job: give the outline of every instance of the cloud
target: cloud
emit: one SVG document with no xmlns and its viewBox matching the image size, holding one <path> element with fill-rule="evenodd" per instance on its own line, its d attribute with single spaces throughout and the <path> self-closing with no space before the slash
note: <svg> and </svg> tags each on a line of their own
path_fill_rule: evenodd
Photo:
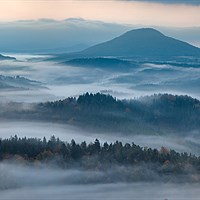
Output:
<svg viewBox="0 0 200 200">
<path fill-rule="evenodd" d="M 126 200 L 133 199 L 151 199 L 149 200 L 158 199 L 198 199 L 200 194 L 199 183 L 193 184 L 195 183 L 186 184 L 188 183 L 164 183 L 160 182 L 161 178 L 156 173 L 152 173 L 148 166 L 123 167 L 117 166 L 103 172 L 89 170 L 85 171 L 79 169 L 67 170 L 63 170 L 55 167 L 35 166 L 29 166 L 12 163 L 0 163 L 0 200 L 15 200 L 20 199 L 24 200 L 55 199 L 88 199 L 99 200 L 103 199 L 107 200 L 122 199 Z M 116 181 L 120 176 L 125 177 L 142 177 L 147 176 L 158 181 L 152 182 L 133 182 L 133 183 L 122 181 L 123 182 Z M 117 179 L 112 183 L 105 183 L 105 180 L 109 180 L 109 178 Z"/>
<path fill-rule="evenodd" d="M 183 4 L 196 5 L 200 5 L 200 1 L 198 0 L 125 0 L 126 1 L 130 1 L 145 2 L 155 3 L 170 4 Z M 125 1 L 123 0 L 121 0 L 123 1 Z"/>
<path fill-rule="evenodd" d="M 132 29 L 151 26 L 159 30 L 163 33 L 167 35 L 190 43 L 196 45 L 196 46 L 200 44 L 199 31 L 200 33 L 200 27 L 190 27 L 185 28 L 169 27 L 154 25 L 136 25 L 130 24 L 112 23 L 108 23 L 101 21 L 90 20 L 86 20 L 79 18 L 69 18 L 71 19 L 59 20 L 48 19 L 30 20 L 25 20 L 10 22 L 0 22 L 0 52 L 35 53 L 54 53 L 79 51 L 84 49 L 92 45 L 112 39 Z M 153 12 L 151 16 L 155 15 Z M 166 16 L 168 15 L 166 12 Z"/>
<path fill-rule="evenodd" d="M 37 52 L 61 52 L 78 51 L 86 48 L 94 44 L 110 39 L 119 35 L 130 29 L 130 27 L 121 24 L 109 23 L 100 22 L 100 21 L 85 20 L 78 18 L 71 18 L 63 20 L 44 19 L 34 20 L 20 20 L 12 22 L 0 22 L 0 52 L 23 52 L 28 53 Z"/>
<path fill-rule="evenodd" d="M 174 0 L 123 0 L 97 1 L 85 1 L 81 0 L 77 1 L 59 1 L 59 3 L 54 0 L 52 1 L 0 1 L 0 14 L 1 12 L 0 20 L 2 21 L 23 20 L 27 19 L 28 20 L 46 18 L 51 18 L 59 20 L 67 18 L 75 18 L 79 17 L 92 20 L 100 20 L 110 22 L 130 23 L 133 24 L 160 25 L 169 26 L 169 25 L 182 27 L 191 26 L 199 26 L 199 18 L 200 8 L 200 4 L 198 1 Z M 47 33 L 51 34 L 51 30 Z M 182 4 L 187 4 L 183 7 Z M 147 3 L 149 2 L 155 2 L 153 3 Z"/>
</svg>

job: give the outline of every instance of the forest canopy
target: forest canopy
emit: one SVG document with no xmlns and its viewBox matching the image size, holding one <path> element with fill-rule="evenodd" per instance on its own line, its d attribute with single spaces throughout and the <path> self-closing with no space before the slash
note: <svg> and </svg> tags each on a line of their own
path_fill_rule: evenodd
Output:
<svg viewBox="0 0 200 200">
<path fill-rule="evenodd" d="M 145 147 L 141 147 L 133 143 L 127 143 L 123 144 L 122 142 L 118 141 L 111 143 L 104 142 L 102 145 L 98 139 L 93 142 L 88 144 L 84 141 L 80 143 L 76 143 L 74 139 L 69 142 L 65 142 L 53 136 L 48 140 L 44 137 L 43 140 L 35 138 L 20 138 L 15 135 L 15 136 L 8 139 L 0 139 L 0 162 L 15 162 L 30 165 L 40 166 L 41 164 L 52 165 L 66 170 L 71 169 L 94 170 L 100 172 L 117 167 L 123 171 L 119 172 L 119 177 L 115 177 L 115 178 L 126 181 L 130 181 L 143 180 L 147 174 L 145 173 L 150 173 L 146 178 L 146 179 L 150 181 L 154 179 L 152 173 L 155 173 L 162 177 L 173 177 L 187 177 L 186 181 L 200 181 L 200 158 L 190 154 L 177 152 L 163 147 L 159 150 Z M 128 176 L 134 172 L 130 169 L 134 169 L 136 168 L 140 171 L 140 175 Z M 121 169 L 129 169 L 126 172 Z M 194 179 L 194 174 L 196 178 Z"/>
<path fill-rule="evenodd" d="M 98 93 L 94 94 L 90 93 L 85 93 L 77 98 L 71 97 L 61 100 L 42 103 L 29 104 L 21 103 L 15 103 L 1 104 L 0 119 L 27 120 L 36 120 L 68 124 L 78 126 L 87 130 L 97 131 L 99 132 L 133 134 L 158 134 L 162 135 L 171 133 L 176 134 L 182 134 L 200 130 L 200 101 L 191 97 L 167 94 L 154 94 L 156 95 L 142 97 L 138 99 L 122 100 L 117 99 L 109 95 Z"/>
</svg>

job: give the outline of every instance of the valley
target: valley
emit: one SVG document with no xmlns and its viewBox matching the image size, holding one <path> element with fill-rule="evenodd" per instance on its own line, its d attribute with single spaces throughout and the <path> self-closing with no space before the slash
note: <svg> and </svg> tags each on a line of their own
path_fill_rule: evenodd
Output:
<svg viewBox="0 0 200 200">
<path fill-rule="evenodd" d="M 51 42 L 47 49 L 33 50 L 30 43 L 29 50 L 22 54 L 23 48 L 17 53 L 10 50 L 0 56 L 0 181 L 0 199 L 32 199 L 34 193 L 34 199 L 54 199 L 58 198 L 63 199 L 67 196 L 72 199 L 79 199 L 80 195 L 87 199 L 129 199 L 133 196 L 138 199 L 173 199 L 187 197 L 198 198 L 198 189 L 200 181 L 199 163 L 200 149 L 200 95 L 199 91 L 200 83 L 200 49 L 186 42 L 171 37 L 153 28 L 141 28 L 122 33 L 120 26 L 115 25 L 118 35 L 112 33 L 105 41 L 99 38 L 98 41 L 80 45 L 76 44 L 68 53 L 70 47 L 58 47 Z M 76 23 L 82 20 L 70 19 L 67 23 Z M 39 20 L 41 24 L 45 23 L 48 28 L 50 22 Z M 55 26 L 59 22 L 51 21 Z M 57 50 L 52 50 L 53 45 Z M 141 192 L 146 187 L 145 193 Z M 123 30 L 128 28 L 123 26 Z"/>
</svg>

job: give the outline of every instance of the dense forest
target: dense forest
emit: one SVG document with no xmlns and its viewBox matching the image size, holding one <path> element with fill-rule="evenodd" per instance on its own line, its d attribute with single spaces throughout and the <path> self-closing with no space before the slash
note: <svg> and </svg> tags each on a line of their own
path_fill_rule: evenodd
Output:
<svg viewBox="0 0 200 200">
<path fill-rule="evenodd" d="M 70 97 L 63 100 L 36 104 L 16 103 L 1 104 L 0 117 L 3 120 L 9 119 L 20 120 L 36 120 L 53 122 L 76 125 L 88 130 L 89 129 L 101 132 L 118 132 L 126 134 L 161 134 L 182 134 L 193 131 L 200 131 L 200 101 L 187 96 L 182 96 L 166 94 L 159 94 L 150 96 L 142 97 L 138 99 L 126 100 L 118 100 L 112 96 L 99 93 L 93 94 L 87 93 L 78 97 L 79 98 Z"/>
<path fill-rule="evenodd" d="M 137 66 L 137 64 L 133 62 L 116 58 L 111 58 L 98 57 L 94 58 L 80 58 L 72 59 L 62 63 L 63 64 L 72 66 L 85 67 L 89 67 L 93 68 L 95 67 L 103 69 L 111 70 L 115 70 L 126 71 L 132 68 Z"/>
<path fill-rule="evenodd" d="M 200 181 L 200 158 L 190 154 L 184 153 L 178 153 L 163 147 L 160 150 L 148 148 L 147 147 L 143 148 L 133 143 L 132 144 L 124 143 L 117 141 L 114 143 L 106 143 L 101 144 L 97 138 L 93 143 L 83 142 L 79 144 L 72 140 L 70 143 L 62 141 L 54 136 L 52 136 L 48 141 L 44 136 L 43 140 L 35 138 L 19 138 L 15 136 L 8 139 L 0 139 L 0 162 L 7 162 L 14 161 L 22 164 L 40 166 L 41 164 L 54 165 L 65 170 L 68 169 L 94 170 L 98 172 L 109 170 L 118 167 L 118 176 L 110 178 L 104 181 L 110 182 L 114 180 L 125 181 L 154 180 L 156 173 L 159 177 L 163 177 L 165 181 L 170 181 L 173 176 L 173 182 L 176 178 L 180 181 L 186 180 L 187 181 Z"/>
</svg>

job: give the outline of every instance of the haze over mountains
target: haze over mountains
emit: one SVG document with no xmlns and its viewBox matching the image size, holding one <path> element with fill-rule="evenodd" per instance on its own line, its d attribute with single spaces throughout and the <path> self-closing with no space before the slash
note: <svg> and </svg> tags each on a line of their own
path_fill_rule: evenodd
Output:
<svg viewBox="0 0 200 200">
<path fill-rule="evenodd" d="M 71 52 L 80 51 L 90 46 L 103 42 L 107 41 L 124 33 L 129 30 L 143 27 L 147 26 L 103 22 L 101 21 L 87 20 L 80 18 L 70 18 L 63 20 L 59 21 L 51 19 L 27 20 L 0 23 L 0 52 L 30 53 L 56 53 Z M 186 41 L 197 46 L 200 46 L 200 41 L 199 36 L 200 28 L 198 27 L 179 28 L 175 27 L 165 27 L 151 26 L 165 34 L 181 40 Z"/>
<path fill-rule="evenodd" d="M 77 53 L 73 53 L 57 54 L 55 59 L 60 62 L 46 62 L 46 56 L 43 61 L 39 61 L 35 58 L 31 60 L 27 59 L 13 62 L 1 62 L 1 73 L 6 76 L 0 76 L 0 85 L 2 89 L 7 88 L 15 90 L 21 88 L 29 89 L 36 88 L 41 88 L 41 82 L 45 83 L 49 89 L 49 94 L 56 94 L 56 99 L 60 105 L 60 99 L 71 96 L 77 96 L 86 92 L 95 92 L 104 91 L 113 95 L 116 97 L 125 98 L 128 96 L 131 98 L 137 97 L 137 92 L 141 92 L 141 94 L 149 94 L 160 93 L 160 91 L 175 94 L 193 94 L 198 97 L 199 90 L 198 85 L 200 80 L 198 75 L 199 69 L 199 61 L 196 57 L 200 55 L 200 49 L 185 42 L 169 37 L 154 29 L 150 28 L 143 28 L 129 31 L 115 38 L 103 43 L 98 44 Z M 173 57 L 176 63 L 180 57 L 191 57 L 195 57 L 197 64 L 195 69 L 187 70 L 192 67 L 190 62 L 185 62 L 186 67 L 178 66 L 174 64 L 158 63 L 156 59 L 162 57 L 166 58 Z M 151 57 L 155 57 L 156 62 L 148 63 Z M 91 124 L 94 117 L 92 116 L 86 124 Z M 85 115 L 82 110 L 77 116 Z M 102 118 L 109 117 L 107 112 Z M 74 121 L 74 115 L 68 119 Z M 148 125 L 146 133 L 151 131 Z M 137 123 L 132 123 L 131 130 Z M 142 120 L 141 126 L 144 130 L 144 124 Z M 131 112 L 125 109 L 128 116 Z M 117 114 L 121 114 L 119 110 L 115 110 Z M 121 132 L 125 131 L 126 123 Z M 97 126 L 102 122 L 97 120 Z M 110 126 L 109 118 L 106 122 Z M 112 119 L 115 123 L 116 119 Z M 36 82 L 31 80 L 37 80 Z"/>
<path fill-rule="evenodd" d="M 0 23 L 0 52 L 31 53 L 44 53 L 67 52 L 80 51 L 92 45 L 112 38 L 130 29 L 128 26 L 119 24 L 106 23 L 98 21 L 85 20 L 81 18 L 71 18 L 59 21 L 52 19 L 26 20 L 17 21 Z"/>
<path fill-rule="evenodd" d="M 199 0 L 39 0 L 0 0 L 0 163 L 0 200 L 41 200 L 45 199 L 104 200 L 128 200 L 132 199 L 145 200 L 199 199 L 200 193 L 200 50 L 200 5 Z"/>
<path fill-rule="evenodd" d="M 41 83 L 36 81 L 30 80 L 26 78 L 18 76 L 13 76 L 15 77 L 10 76 L 6 76 L 0 75 L 0 87 L 1 91 L 3 89 L 7 89 L 24 90 L 35 89 L 42 88 Z"/>
</svg>

